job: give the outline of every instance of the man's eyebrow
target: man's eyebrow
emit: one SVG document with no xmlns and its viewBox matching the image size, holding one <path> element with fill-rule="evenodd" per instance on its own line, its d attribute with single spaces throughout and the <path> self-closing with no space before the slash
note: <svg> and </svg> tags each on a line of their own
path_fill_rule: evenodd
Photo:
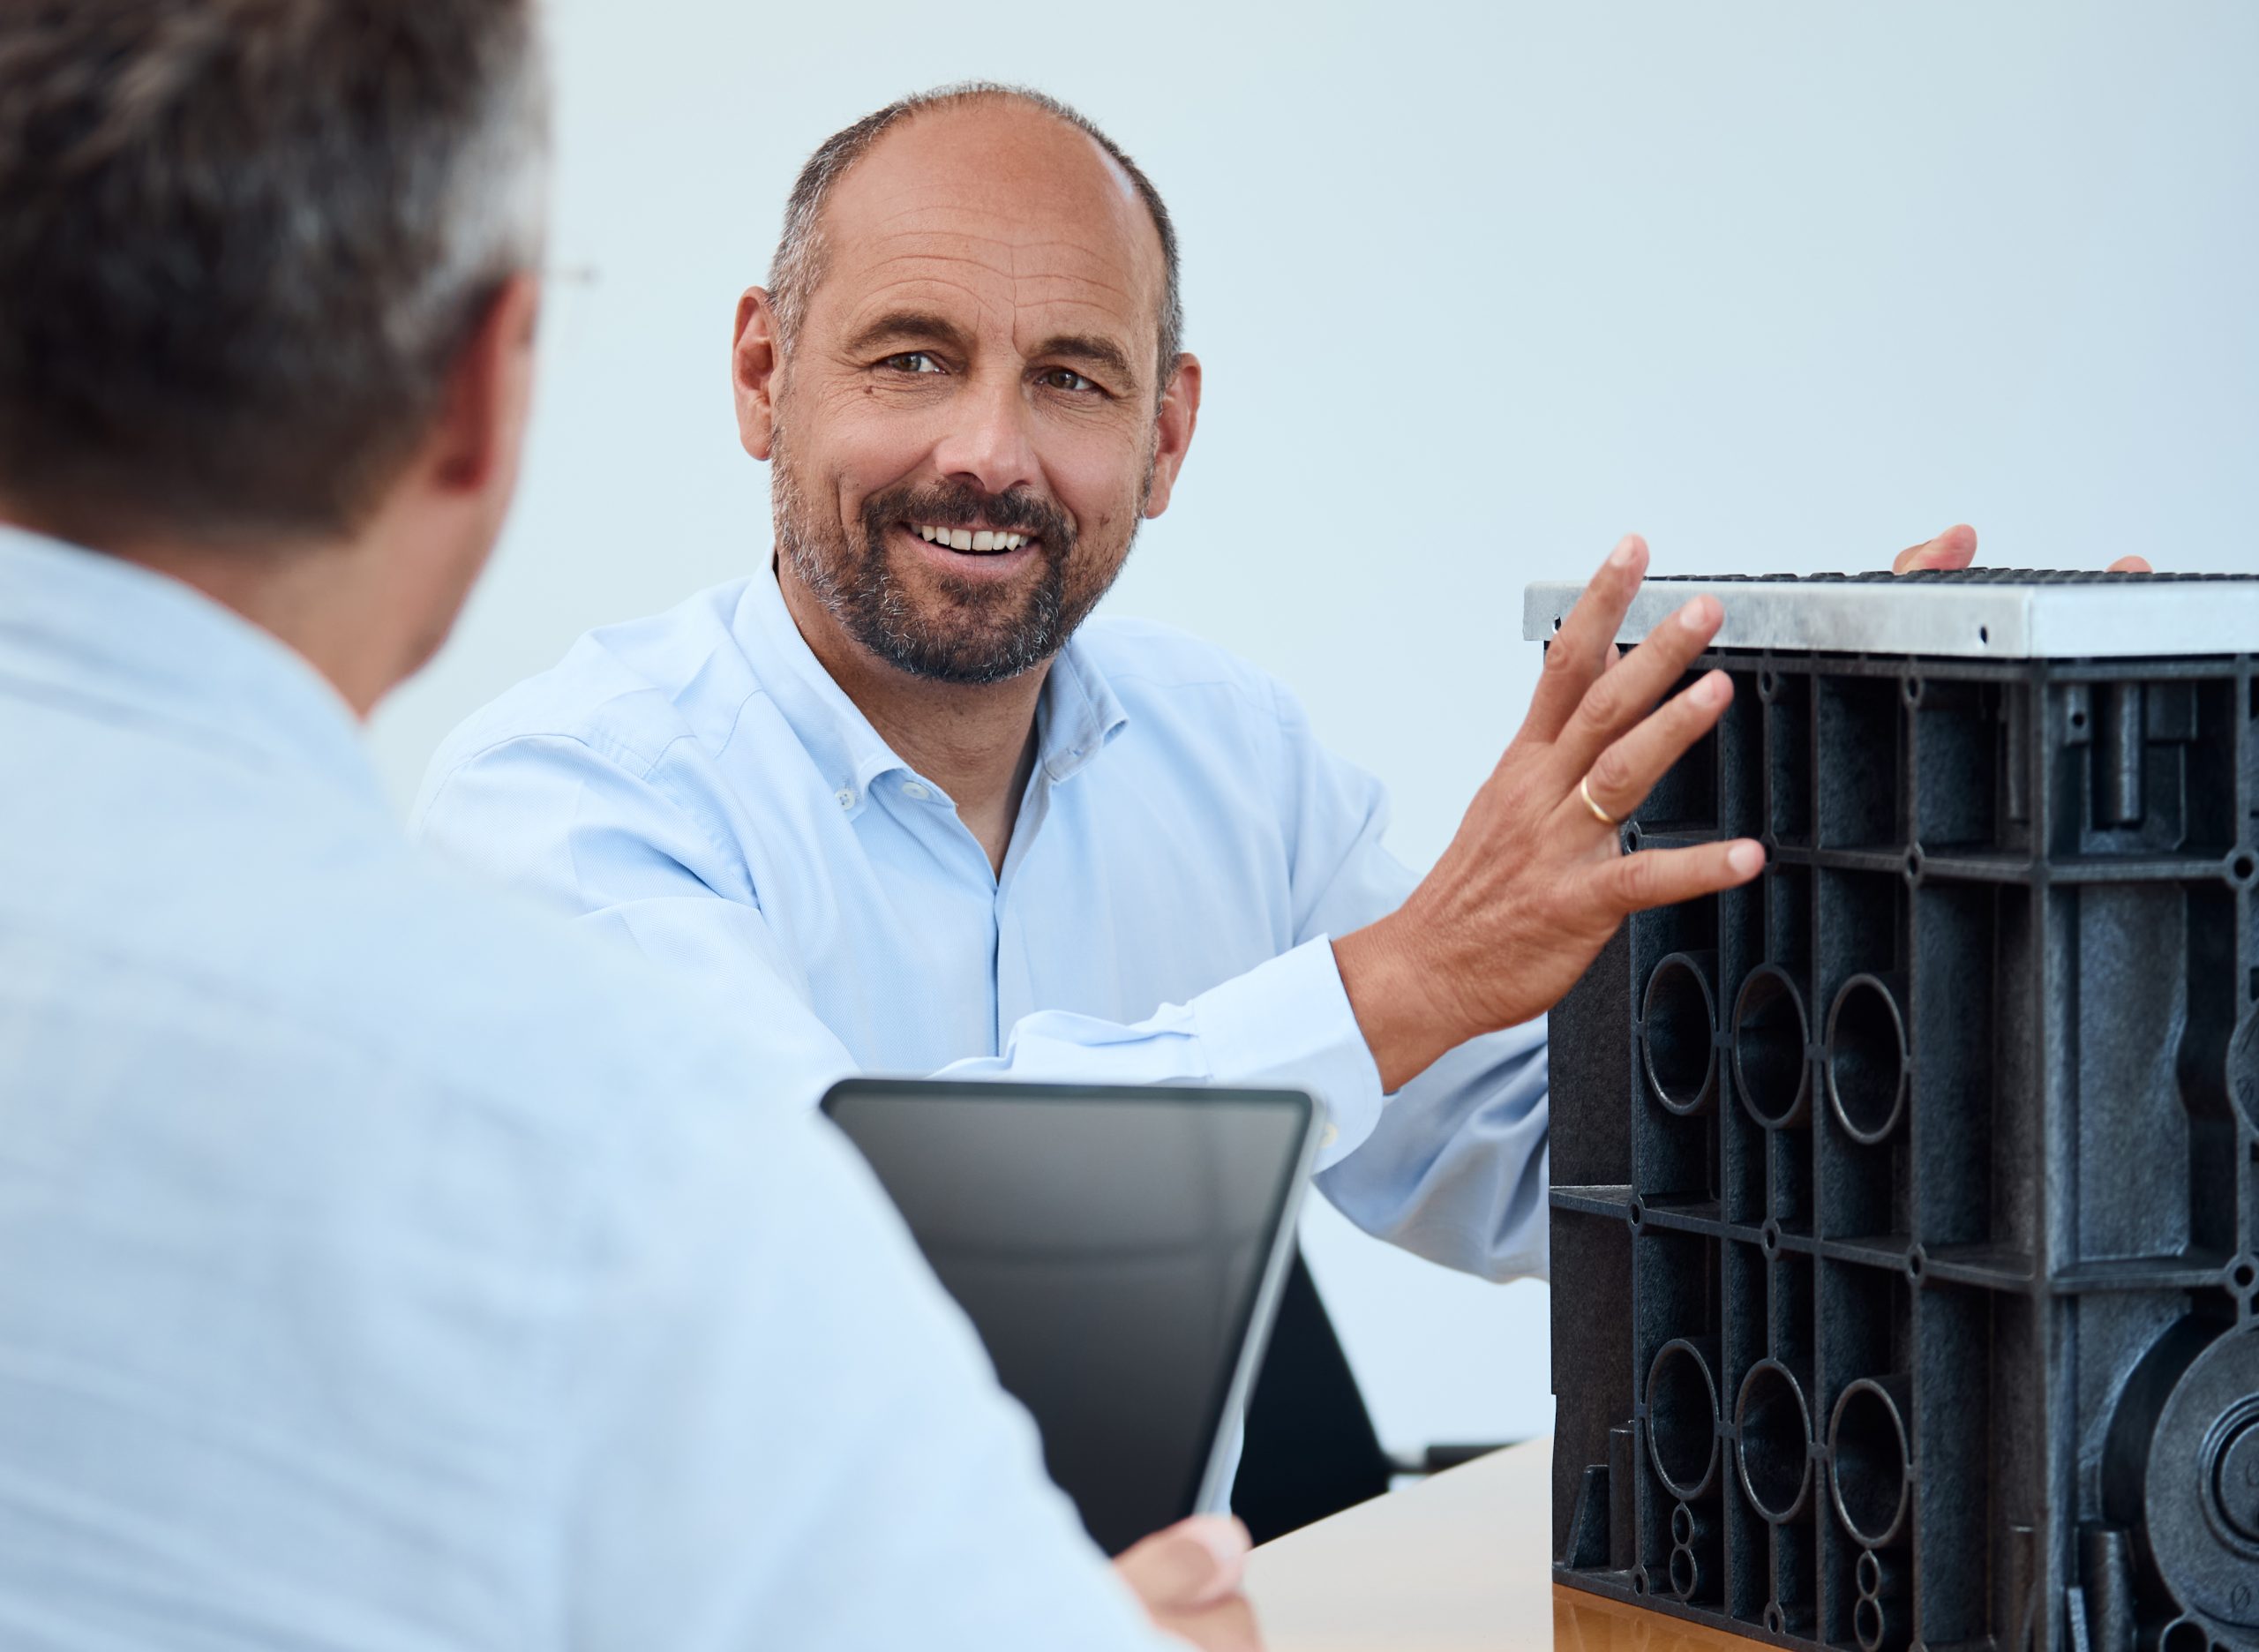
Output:
<svg viewBox="0 0 2259 1652">
<path fill-rule="evenodd" d="M 944 318 L 930 312 L 906 310 L 891 312 L 880 315 L 857 331 L 847 342 L 847 352 L 859 356 L 889 342 L 929 342 L 943 344 L 963 354 L 968 351 L 968 340 L 955 325 Z"/>
<path fill-rule="evenodd" d="M 1128 356 L 1114 341 L 1100 335 L 1086 334 L 1055 335 L 1045 341 L 1034 353 L 1039 357 L 1060 357 L 1081 361 L 1105 370 L 1134 389 L 1137 377 Z"/>
</svg>

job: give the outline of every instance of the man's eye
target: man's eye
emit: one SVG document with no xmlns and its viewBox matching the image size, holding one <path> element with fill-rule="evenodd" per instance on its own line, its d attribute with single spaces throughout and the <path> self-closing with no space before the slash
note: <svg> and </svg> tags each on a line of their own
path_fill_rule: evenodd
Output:
<svg viewBox="0 0 2259 1652">
<path fill-rule="evenodd" d="M 1099 387 L 1094 382 L 1069 369 L 1054 368 L 1043 374 L 1039 381 L 1049 387 L 1075 392 L 1094 391 Z"/>
<path fill-rule="evenodd" d="M 943 370 L 937 360 L 927 352 L 914 351 L 899 354 L 884 359 L 880 365 L 894 371 L 920 374 L 941 373 Z"/>
</svg>

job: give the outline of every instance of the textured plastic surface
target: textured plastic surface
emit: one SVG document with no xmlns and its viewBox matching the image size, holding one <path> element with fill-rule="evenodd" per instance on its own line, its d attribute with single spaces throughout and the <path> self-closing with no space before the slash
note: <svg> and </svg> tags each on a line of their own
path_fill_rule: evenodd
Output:
<svg viewBox="0 0 2259 1652">
<path fill-rule="evenodd" d="M 2252 891 L 2259 873 L 2259 687 L 2251 657 L 1997 662 L 1766 650 L 1710 656 L 1736 678 L 1734 706 L 1625 829 L 1635 845 L 1761 836 L 1772 864 L 1752 887 L 1635 918 L 1552 1018 L 1555 1551 L 1559 1581 L 1785 1645 L 1875 1652 L 1986 1647 L 2003 1652 L 2259 1652 L 2259 948 Z"/>
</svg>

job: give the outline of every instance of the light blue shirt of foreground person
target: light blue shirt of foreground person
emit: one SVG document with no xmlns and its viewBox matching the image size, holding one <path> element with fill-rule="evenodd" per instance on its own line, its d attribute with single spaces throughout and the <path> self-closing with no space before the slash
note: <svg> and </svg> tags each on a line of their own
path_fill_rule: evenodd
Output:
<svg viewBox="0 0 2259 1652">
<path fill-rule="evenodd" d="M 0 529 L 0 1645 L 10 1652 L 529 1648 L 634 1652 L 1162 1647 L 1042 1471 L 1036 1440 L 852 1150 L 800 1102 L 808 1052 L 768 1047 L 651 987 L 649 974 L 422 862 L 390 822 L 348 708 L 296 654 L 186 587 L 114 560 Z"/>
<path fill-rule="evenodd" d="M 1545 1260 L 1545 1055 L 1542 1024 L 1471 1041 L 1385 1101 L 1329 942 L 1395 910 L 1417 881 L 1383 845 L 1385 801 L 1378 783 L 1319 747 L 1299 705 L 1276 681 L 1212 647 L 1158 625 L 1102 617 L 1086 623 L 1055 661 L 1039 702 L 1036 762 L 1000 874 L 940 787 L 894 754 L 814 657 L 767 569 L 651 619 L 599 630 L 455 731 L 433 760 L 413 829 L 447 855 L 525 888 L 724 998 L 743 1025 L 831 1044 L 841 1070 L 1129 1083 L 1177 1080 L 1291 1085 L 1317 1094 L 1332 1121 L 1318 1185 L 1356 1223 L 1430 1258 L 1497 1279 L 1542 1272 Z"/>
</svg>

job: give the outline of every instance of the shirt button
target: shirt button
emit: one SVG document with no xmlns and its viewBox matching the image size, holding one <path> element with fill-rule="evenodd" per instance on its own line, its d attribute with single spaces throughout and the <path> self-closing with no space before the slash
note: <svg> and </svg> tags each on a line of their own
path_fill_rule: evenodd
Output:
<svg viewBox="0 0 2259 1652">
<path fill-rule="evenodd" d="M 843 810 L 852 810 L 854 807 L 857 800 L 856 793 L 852 788 L 842 788 L 835 793 L 836 800 Z"/>
<path fill-rule="evenodd" d="M 912 801 L 925 801 L 932 795 L 928 788 L 915 781 L 904 783 L 900 789 L 902 797 Z"/>
<path fill-rule="evenodd" d="M 1319 1138 L 1318 1145 L 1321 1150 L 1331 1149 L 1337 1143 L 1339 1137 L 1338 1128 L 1335 1124 L 1329 1123 L 1323 1126 Z"/>
</svg>

